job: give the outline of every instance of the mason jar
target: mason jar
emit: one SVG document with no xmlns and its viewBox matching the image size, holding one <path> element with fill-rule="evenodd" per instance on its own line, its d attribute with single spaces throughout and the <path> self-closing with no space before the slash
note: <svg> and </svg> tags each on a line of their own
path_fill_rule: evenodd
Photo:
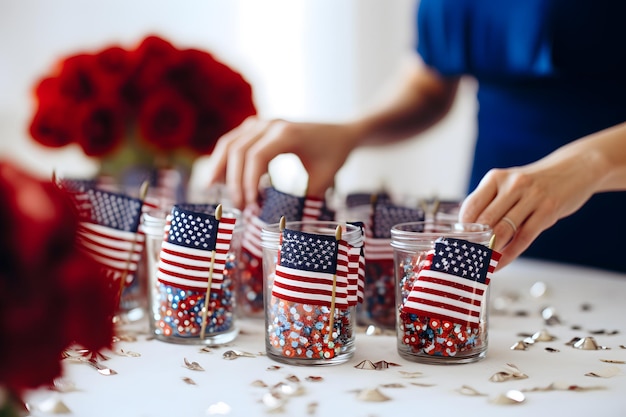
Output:
<svg viewBox="0 0 626 417">
<path fill-rule="evenodd" d="M 243 228 L 240 219 L 240 212 L 235 209 L 223 209 L 222 219 L 230 219 L 235 221 L 232 237 L 225 257 L 223 275 L 219 290 L 192 287 L 181 285 L 163 278 L 160 263 L 164 254 L 162 245 L 169 232 L 171 214 L 165 216 L 155 216 L 148 213 L 144 214 L 144 219 L 149 270 L 149 302 L 150 306 L 149 323 L 151 332 L 157 340 L 174 343 L 216 345 L 228 343 L 235 339 L 239 332 L 236 323 L 236 294 L 235 287 L 237 268 L 237 261 Z M 182 205 L 175 206 L 186 210 L 190 213 L 199 212 L 215 214 L 215 207 L 211 205 Z M 209 303 L 205 318 L 204 309 L 208 294 Z M 191 259 L 188 265 L 181 265 L 182 269 L 195 264 Z M 207 282 L 209 269 L 207 269 Z"/>
<path fill-rule="evenodd" d="M 486 357 L 488 345 L 488 319 L 489 281 L 499 255 L 488 247 L 493 233 L 490 226 L 476 223 L 459 223 L 451 221 L 426 221 L 396 224 L 391 230 L 391 244 L 394 250 L 394 264 L 396 284 L 396 317 L 397 349 L 400 356 L 411 361 L 434 364 L 454 364 L 475 362 Z"/>
<path fill-rule="evenodd" d="M 358 291 L 356 279 L 355 262 L 358 270 L 359 254 L 363 240 L 361 228 L 355 225 L 329 221 L 297 221 L 286 223 L 285 230 L 296 231 L 313 238 L 317 236 L 330 237 L 335 236 L 338 226 L 341 231 L 341 240 L 346 242 L 350 252 L 348 264 L 350 278 L 344 281 L 338 267 L 335 277 L 323 282 L 327 291 L 328 283 L 334 280 L 332 294 L 335 304 L 328 305 L 327 299 L 320 301 L 313 300 L 315 295 L 301 293 L 297 291 L 286 296 L 282 291 L 276 276 L 281 248 L 284 244 L 279 224 L 267 225 L 262 231 L 263 265 L 264 277 L 265 343 L 267 356 L 275 361 L 296 365 L 328 365 L 344 363 L 353 356 L 355 349 L 356 306 L 358 297 Z M 319 288 L 319 281 L 303 274 L 297 277 L 306 288 Z M 314 249 L 304 244 L 296 255 L 309 256 Z M 345 290 L 341 289 L 340 281 L 349 283 Z M 339 301 L 347 294 L 348 302 Z"/>
</svg>

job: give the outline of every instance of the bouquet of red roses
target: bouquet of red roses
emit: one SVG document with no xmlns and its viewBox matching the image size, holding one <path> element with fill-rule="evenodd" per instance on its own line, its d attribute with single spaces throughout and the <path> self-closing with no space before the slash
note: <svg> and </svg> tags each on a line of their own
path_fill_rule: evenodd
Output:
<svg viewBox="0 0 626 417">
<path fill-rule="evenodd" d="M 93 352 L 111 346 L 113 334 L 113 316 L 116 310 L 116 292 L 104 275 L 100 274 L 100 266 L 76 247 L 78 219 L 66 196 L 50 181 L 40 181 L 8 161 L 0 161 L 0 271 L 0 389 L 19 397 L 25 390 L 52 383 L 61 372 L 61 359 L 64 350 L 76 343 Z"/>
<path fill-rule="evenodd" d="M 158 36 L 148 36 L 134 49 L 128 50 L 118 46 L 110 46 L 94 53 L 81 53 L 62 59 L 56 68 L 39 82 L 35 90 L 37 107 L 30 125 L 30 132 L 35 141 L 47 147 L 62 147 L 73 143 L 79 145 L 87 156 L 105 159 L 112 156 L 129 159 L 125 166 L 140 165 L 156 166 L 159 157 L 170 161 L 179 155 L 190 159 L 211 153 L 219 137 L 239 124 L 247 117 L 256 114 L 251 86 L 241 75 L 206 52 L 195 49 L 179 49 Z"/>
</svg>

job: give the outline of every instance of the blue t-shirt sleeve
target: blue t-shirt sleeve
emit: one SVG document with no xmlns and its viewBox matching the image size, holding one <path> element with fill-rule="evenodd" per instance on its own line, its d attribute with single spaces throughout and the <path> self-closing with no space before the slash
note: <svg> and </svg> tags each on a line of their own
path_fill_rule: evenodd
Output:
<svg viewBox="0 0 626 417">
<path fill-rule="evenodd" d="M 552 73 L 551 50 L 552 46 L 550 28 L 552 2 L 543 0 L 506 1 L 498 0 L 421 0 L 417 15 L 418 43 L 417 49 L 426 64 L 435 68 L 444 75 L 455 75 L 466 74 L 486 76 L 543 76 Z"/>
</svg>

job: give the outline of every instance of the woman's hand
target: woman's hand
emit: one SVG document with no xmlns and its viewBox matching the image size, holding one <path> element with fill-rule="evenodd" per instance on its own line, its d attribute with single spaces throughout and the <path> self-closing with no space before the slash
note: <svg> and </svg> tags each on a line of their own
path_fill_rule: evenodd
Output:
<svg viewBox="0 0 626 417">
<path fill-rule="evenodd" d="M 495 249 L 503 253 L 497 268 L 503 267 L 519 256 L 541 233 L 561 219 L 577 211 L 595 192 L 626 191 L 626 123 L 622 123 L 565 145 L 538 161 L 524 166 L 505 169 L 493 169 L 487 173 L 478 186 L 463 202 L 460 213 L 460 220 L 466 222 L 477 222 L 492 225 L 496 237 Z"/>
<path fill-rule="evenodd" d="M 300 159 L 309 176 L 307 194 L 321 197 L 334 182 L 335 175 L 344 163 L 358 139 L 357 125 L 345 124 L 298 123 L 282 120 L 265 120 L 252 116 L 238 127 L 220 138 L 210 160 L 213 165 L 207 179 L 209 185 L 219 181 L 224 181 L 234 206 L 241 208 L 256 201 L 260 179 L 267 171 L 269 162 L 279 154 L 290 153 L 296 154 Z"/>
<path fill-rule="evenodd" d="M 595 192 L 595 179 L 591 154 L 571 154 L 567 152 L 557 152 L 539 161 L 525 166 L 506 169 L 493 169 L 486 174 L 474 192 L 469 195 L 462 204 L 460 216 L 461 221 L 489 224 L 493 227 L 496 238 L 495 249 L 502 252 L 502 257 L 497 267 L 502 268 L 516 258 L 545 230 L 555 224 L 558 220 L 571 214 L 580 208 Z"/>
</svg>

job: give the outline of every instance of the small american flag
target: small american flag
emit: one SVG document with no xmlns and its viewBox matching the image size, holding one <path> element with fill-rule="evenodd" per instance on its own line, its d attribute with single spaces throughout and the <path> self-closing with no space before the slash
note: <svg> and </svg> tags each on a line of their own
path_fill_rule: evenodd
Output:
<svg viewBox="0 0 626 417">
<path fill-rule="evenodd" d="M 246 225 L 242 244 L 243 248 L 259 259 L 262 257 L 261 238 L 261 230 L 266 226 L 270 224 L 278 223 L 284 215 L 286 221 L 318 220 L 323 213 L 324 205 L 324 201 L 315 197 L 300 197 L 281 192 L 269 186 L 265 191 L 265 196 L 260 212 L 257 216 L 253 211 L 248 209 L 244 210 L 244 218 Z"/>
<path fill-rule="evenodd" d="M 321 235 L 285 229 L 283 233 L 272 291 L 272 295 L 281 299 L 301 303 L 326 306 L 331 306 L 333 301 L 333 287 L 335 307 L 340 308 L 348 307 L 348 247 L 345 241 L 336 239 L 335 236 Z"/>
<path fill-rule="evenodd" d="M 213 257 L 213 272 L 211 282 L 211 291 L 220 291 L 236 220 L 234 217 L 228 217 L 224 216 L 219 220 L 212 214 L 206 212 L 186 210 L 177 205 L 172 208 L 161 249 L 158 266 L 157 277 L 159 282 L 179 288 L 191 290 L 206 289 Z"/>
<path fill-rule="evenodd" d="M 363 222 L 352 222 L 352 224 L 360 228 L 361 234 L 361 238 L 353 245 L 349 245 L 349 269 L 348 273 L 349 281 L 348 294 L 349 304 L 353 305 L 358 303 L 362 303 L 364 298 L 365 276 L 364 236 L 365 226 Z"/>
<path fill-rule="evenodd" d="M 391 197 L 386 191 L 382 191 L 377 193 L 359 192 L 348 194 L 345 201 L 346 207 L 351 208 L 366 205 L 371 205 L 373 201 L 386 204 L 391 204 Z"/>
<path fill-rule="evenodd" d="M 114 279 L 126 278 L 124 284 L 132 282 L 142 253 L 145 239 L 143 234 L 138 232 L 143 202 L 138 199 L 132 198 L 122 194 L 91 188 L 82 193 L 84 203 L 90 208 L 84 212 L 79 225 L 78 236 L 79 247 L 97 260 Z"/>
<path fill-rule="evenodd" d="M 91 203 L 87 191 L 97 187 L 97 180 L 93 179 L 71 178 L 64 177 L 62 178 L 58 178 L 54 177 L 53 179 L 55 184 L 69 199 L 78 214 L 79 219 L 90 219 L 91 215 Z"/>
<path fill-rule="evenodd" d="M 421 209 L 411 208 L 394 205 L 386 201 L 377 202 L 373 205 L 370 222 L 371 226 L 366 229 L 366 256 L 367 260 L 389 260 L 393 259 L 393 249 L 391 246 L 391 228 L 397 224 L 407 222 L 416 222 L 425 220 L 425 212 Z"/>
<path fill-rule="evenodd" d="M 459 239 L 445 238 L 439 238 L 435 243 L 435 247 L 429 254 L 426 262 L 421 270 L 417 271 L 417 277 L 402 308 L 404 313 L 415 314 L 448 321 L 455 323 L 466 323 L 472 327 L 478 327 L 482 304 L 494 270 L 497 265 L 501 255 L 483 245 Z"/>
</svg>

